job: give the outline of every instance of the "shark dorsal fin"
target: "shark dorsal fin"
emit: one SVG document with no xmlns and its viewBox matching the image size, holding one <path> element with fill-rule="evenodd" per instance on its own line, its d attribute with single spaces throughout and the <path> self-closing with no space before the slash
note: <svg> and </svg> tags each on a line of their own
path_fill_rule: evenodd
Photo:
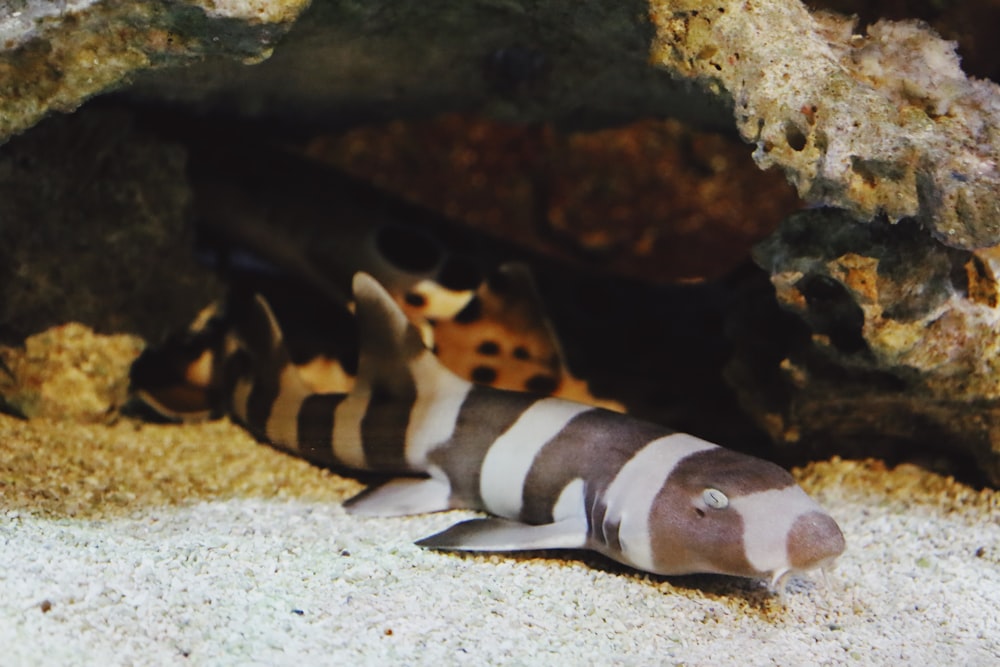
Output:
<svg viewBox="0 0 1000 667">
<path fill-rule="evenodd" d="M 419 331 L 407 318 L 399 306 L 377 280 L 365 273 L 361 272 L 354 275 L 353 285 L 360 342 L 358 381 L 368 385 L 372 391 L 389 398 L 412 398 L 417 390 L 417 383 L 426 384 L 456 379 L 454 375 L 438 362 L 425 346 Z M 417 360 L 431 372 L 421 373 L 419 378 L 415 378 L 411 370 Z"/>
</svg>

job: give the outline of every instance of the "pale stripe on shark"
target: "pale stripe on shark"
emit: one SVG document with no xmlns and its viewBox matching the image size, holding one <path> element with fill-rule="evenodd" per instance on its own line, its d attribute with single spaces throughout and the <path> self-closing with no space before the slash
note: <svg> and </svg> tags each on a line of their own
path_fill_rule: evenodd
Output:
<svg viewBox="0 0 1000 667">
<path fill-rule="evenodd" d="M 618 523 L 618 539 L 622 552 L 636 567 L 649 571 L 656 571 L 651 541 L 649 522 L 655 498 L 678 463 L 691 454 L 718 446 L 690 435 L 681 433 L 675 433 L 654 440 L 637 452 L 622 468 L 609 486 L 604 495 L 607 510 L 604 517 L 604 534 L 608 535 Z"/>
<path fill-rule="evenodd" d="M 744 529 L 744 547 L 747 561 L 760 572 L 772 572 L 789 568 L 786 538 L 790 533 L 792 526 L 799 517 L 813 511 L 823 511 L 797 484 L 779 489 L 771 489 L 731 499 L 730 504 L 742 517 Z M 767 511 L 775 507 L 802 507 L 801 511 L 797 513 Z M 774 545 L 780 545 L 780 551 Z"/>
<path fill-rule="evenodd" d="M 480 494 L 488 511 L 501 516 L 516 517 L 521 513 L 524 483 L 537 453 L 575 417 L 580 413 L 594 409 L 589 406 L 555 398 L 545 398 L 531 405 L 490 447 L 482 463 L 480 481 Z"/>
<path fill-rule="evenodd" d="M 302 391 L 302 384 L 296 368 L 289 364 L 282 368 L 279 380 L 279 392 L 278 399 L 274 402 L 265 427 L 266 436 L 273 442 L 299 444 L 298 423 L 296 417 L 302 407 L 303 400 L 307 394 Z"/>
<path fill-rule="evenodd" d="M 441 374 L 437 360 L 430 351 L 424 351 L 409 366 L 417 392 L 416 400 L 411 410 L 405 438 L 407 463 L 414 469 L 421 469 L 427 466 L 427 454 L 435 446 L 447 441 L 454 433 L 462 406 L 473 384 L 451 374 Z"/>
<path fill-rule="evenodd" d="M 582 518 L 585 524 L 587 516 L 585 498 L 586 484 L 582 478 L 576 478 L 563 488 L 552 510 L 553 523 L 575 518 Z"/>
<path fill-rule="evenodd" d="M 370 387 L 361 387 L 362 381 L 360 377 L 354 388 L 337 407 L 334 414 L 334 419 L 332 443 L 334 458 L 346 466 L 360 469 L 364 468 L 366 463 L 361 430 L 361 424 L 367 412 L 371 396 Z"/>
<path fill-rule="evenodd" d="M 253 389 L 253 382 L 246 379 L 240 379 L 235 384 L 232 392 L 231 405 L 232 410 L 244 423 L 249 423 L 249 399 Z"/>
</svg>

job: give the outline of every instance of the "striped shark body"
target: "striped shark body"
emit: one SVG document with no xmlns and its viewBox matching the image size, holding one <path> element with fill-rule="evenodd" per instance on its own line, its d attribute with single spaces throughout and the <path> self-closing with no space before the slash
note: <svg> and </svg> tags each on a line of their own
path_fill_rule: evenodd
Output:
<svg viewBox="0 0 1000 667">
<path fill-rule="evenodd" d="M 520 262 L 507 262 L 488 271 L 478 270 L 462 256 L 452 257 L 414 230 L 379 227 L 369 231 L 352 262 L 374 273 L 445 366 L 466 379 L 497 387 L 560 396 L 622 412 L 623 404 L 591 394 L 587 382 L 571 373 L 529 268 Z M 231 286 L 225 302 L 209 304 L 186 329 L 174 333 L 160 344 L 146 349 L 131 369 L 132 388 L 137 398 L 163 418 L 184 421 L 199 420 L 225 412 L 223 401 L 230 326 L 239 319 L 250 294 L 263 293 L 271 306 L 279 310 L 284 325 L 294 324 L 286 336 L 300 374 L 316 393 L 348 393 L 353 385 L 358 352 L 350 300 L 345 289 L 290 250 L 274 251 L 275 259 L 214 239 L 215 245 L 201 253 L 222 271 Z M 266 238 L 277 248 L 283 247 L 280 239 Z"/>
<path fill-rule="evenodd" d="M 259 437 L 314 462 L 388 474 L 397 477 L 346 502 L 349 513 L 371 516 L 407 515 L 461 508 L 484 511 L 494 516 L 465 521 L 417 543 L 441 550 L 506 551 L 545 549 L 591 549 L 637 569 L 659 574 L 715 573 L 771 579 L 772 587 L 788 573 L 828 565 L 842 552 L 846 543 L 838 526 L 794 481 L 787 471 L 773 464 L 626 415 L 561 399 L 508 391 L 473 384 L 447 371 L 424 345 L 420 335 L 380 284 L 361 272 L 353 280 L 360 349 L 357 380 L 349 394 L 313 393 L 290 363 L 279 326 L 266 301 L 260 297 L 240 331 L 247 364 L 233 386 L 231 411 Z"/>
</svg>

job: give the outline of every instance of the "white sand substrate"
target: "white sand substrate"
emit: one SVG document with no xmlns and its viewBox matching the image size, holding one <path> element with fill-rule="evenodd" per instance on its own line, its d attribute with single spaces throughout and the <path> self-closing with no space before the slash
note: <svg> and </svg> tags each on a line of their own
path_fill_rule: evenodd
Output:
<svg viewBox="0 0 1000 667">
<path fill-rule="evenodd" d="M 459 512 L 401 519 L 350 518 L 334 503 L 286 499 L 242 498 L 138 509 L 119 518 L 46 517 L 11 509 L 0 520 L 0 665 L 484 665 L 909 665 L 1000 666 L 1000 508 L 959 502 L 938 504 L 872 489 L 829 485 L 815 495 L 841 521 L 849 547 L 825 585 L 820 577 L 795 579 L 782 602 L 752 581 L 708 576 L 662 578 L 636 574 L 589 555 L 570 559 L 446 554 L 419 549 L 411 542 L 472 514 Z M 910 469 L 885 475 L 931 475 Z"/>
</svg>

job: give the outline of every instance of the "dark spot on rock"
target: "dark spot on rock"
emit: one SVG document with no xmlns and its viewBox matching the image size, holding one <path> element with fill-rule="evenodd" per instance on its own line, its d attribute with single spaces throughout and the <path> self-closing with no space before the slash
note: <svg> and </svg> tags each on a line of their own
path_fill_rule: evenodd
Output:
<svg viewBox="0 0 1000 667">
<path fill-rule="evenodd" d="M 790 122 L 786 122 L 785 127 L 785 138 L 790 148 L 797 152 L 801 151 L 807 146 L 807 138 L 804 132 L 796 125 Z"/>
<path fill-rule="evenodd" d="M 513 351 L 513 356 L 518 359 L 523 360 L 528 360 L 530 357 L 530 353 L 526 347 L 522 346 L 516 346 Z"/>
<path fill-rule="evenodd" d="M 411 306 L 421 308 L 426 305 L 426 298 L 421 294 L 414 292 L 407 292 L 404 297 L 404 301 Z"/>
<path fill-rule="evenodd" d="M 410 272 L 425 272 L 434 269 L 442 259 L 442 251 L 436 241 L 424 232 L 399 226 L 386 226 L 379 229 L 376 233 L 376 248 L 386 259 L 399 269 Z"/>
<path fill-rule="evenodd" d="M 547 57 L 543 52 L 529 47 L 514 45 L 497 49 L 486 56 L 483 69 L 486 81 L 500 94 L 511 94 L 525 92 L 532 86 L 544 78 L 549 68 Z"/>
<path fill-rule="evenodd" d="M 979 558 L 983 558 L 985 554 L 985 547 L 980 546 L 976 549 L 975 553 L 975 557 Z"/>
<path fill-rule="evenodd" d="M 46 599 L 41 602 L 39 606 L 40 610 L 44 613 L 48 613 L 52 608 L 52 604 L 50 600 Z"/>
<path fill-rule="evenodd" d="M 528 379 L 525 384 L 525 389 L 529 392 L 548 395 L 554 393 L 559 385 L 559 380 L 551 375 L 537 374 Z"/>
<path fill-rule="evenodd" d="M 482 342 L 477 348 L 477 353 L 484 356 L 495 356 L 499 354 L 500 350 L 499 344 L 494 341 L 488 340 Z"/>
<path fill-rule="evenodd" d="M 482 303 L 478 296 L 474 296 L 464 308 L 454 316 L 454 322 L 461 324 L 468 324 L 479 320 L 482 316 Z"/>
<path fill-rule="evenodd" d="M 863 336 L 864 314 L 859 305 L 855 303 L 847 289 L 839 282 L 827 276 L 821 275 L 813 275 L 803 279 L 796 286 L 805 298 L 809 308 L 809 322 L 814 330 L 829 337 L 831 343 L 841 351 L 847 353 L 853 353 L 868 349 Z"/>
<path fill-rule="evenodd" d="M 488 366 L 478 366 L 472 370 L 471 379 L 475 382 L 480 384 L 491 385 L 497 380 L 497 370 Z"/>
<path fill-rule="evenodd" d="M 851 156 L 851 168 L 868 186 L 875 186 L 879 183 L 886 181 L 897 182 L 907 177 L 907 170 L 900 165 L 888 160 L 863 159 L 857 156 Z"/>
</svg>

